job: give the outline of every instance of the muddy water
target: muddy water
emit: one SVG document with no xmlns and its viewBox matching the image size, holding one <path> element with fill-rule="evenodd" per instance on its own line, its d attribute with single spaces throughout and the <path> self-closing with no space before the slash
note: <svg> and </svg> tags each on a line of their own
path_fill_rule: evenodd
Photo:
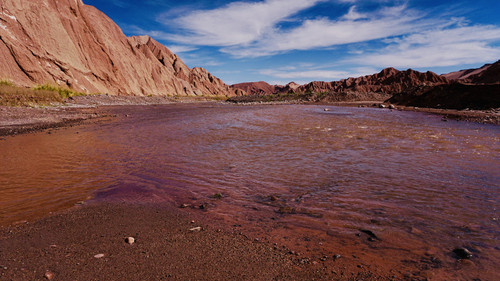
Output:
<svg viewBox="0 0 500 281">
<path fill-rule="evenodd" d="M 207 215 L 253 237 L 278 243 L 296 249 L 305 257 L 315 260 L 325 255 L 341 254 L 338 265 L 347 270 L 352 266 L 399 278 L 462 279 L 481 278 L 487 280 L 500 279 L 495 267 L 500 263 L 500 156 L 500 127 L 455 121 L 443 122 L 439 116 L 416 113 L 363 108 L 332 107 L 303 105 L 243 106 L 198 104 L 111 108 L 120 118 L 100 125 L 62 129 L 51 134 L 41 133 L 15 137 L 0 141 L 0 223 L 4 225 L 41 216 L 92 197 L 94 201 L 165 202 L 176 204 L 191 204 L 187 211 L 199 211 L 198 206 L 204 204 Z M 474 254 L 470 261 L 457 261 L 451 251 L 456 247 L 466 247 Z M 222 199 L 211 198 L 216 193 L 222 194 Z"/>
</svg>

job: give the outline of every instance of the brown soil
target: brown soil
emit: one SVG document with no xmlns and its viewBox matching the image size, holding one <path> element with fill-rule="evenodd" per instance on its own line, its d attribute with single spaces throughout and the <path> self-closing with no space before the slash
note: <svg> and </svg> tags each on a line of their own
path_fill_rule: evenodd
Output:
<svg viewBox="0 0 500 281">
<path fill-rule="evenodd" d="M 347 273 L 334 270 L 335 261 L 331 259 L 305 264 L 295 255 L 285 248 L 249 239 L 243 235 L 226 230 L 217 229 L 200 222 L 196 216 L 167 206 L 146 205 L 106 204 L 102 203 L 83 206 L 31 223 L 0 229 L 0 280 L 41 280 L 53 278 L 53 280 L 260 280 L 330 280 L 347 278 Z M 359 272 L 351 278 L 365 278 L 371 275 L 367 273 Z M 124 241 L 128 237 L 135 237 L 135 244 L 129 244 Z M 196 227 L 201 227 L 201 231 L 190 231 Z M 104 254 L 102 258 L 95 258 L 100 254 Z"/>
</svg>

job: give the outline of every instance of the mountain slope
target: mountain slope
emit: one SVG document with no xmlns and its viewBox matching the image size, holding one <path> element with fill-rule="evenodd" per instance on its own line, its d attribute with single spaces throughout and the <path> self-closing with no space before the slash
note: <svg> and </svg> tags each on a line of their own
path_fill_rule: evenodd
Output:
<svg viewBox="0 0 500 281">
<path fill-rule="evenodd" d="M 480 68 L 474 69 L 469 69 L 457 71 L 442 75 L 443 76 L 450 80 L 454 80 L 463 82 L 467 83 L 480 84 L 491 84 L 500 83 L 500 60 L 492 64 L 486 64 Z"/>
<path fill-rule="evenodd" d="M 94 7 L 86 5 L 80 0 L 60 0 L 56 1 L 46 0 L 29 1 L 23 0 L 2 0 L 0 16 L 0 78 L 8 79 L 23 86 L 31 86 L 35 84 L 52 83 L 68 86 L 83 92 L 98 92 L 119 95 L 180 95 L 184 96 L 203 95 L 219 95 L 232 96 L 243 93 L 231 88 L 202 68 L 189 69 L 177 56 L 159 43 L 148 37 L 135 37 L 127 38 L 113 21 Z"/>
</svg>

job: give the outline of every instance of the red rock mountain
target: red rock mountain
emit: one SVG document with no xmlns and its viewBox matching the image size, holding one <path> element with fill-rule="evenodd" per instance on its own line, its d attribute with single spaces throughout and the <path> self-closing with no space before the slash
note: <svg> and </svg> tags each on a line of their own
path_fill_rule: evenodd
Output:
<svg viewBox="0 0 500 281">
<path fill-rule="evenodd" d="M 492 64 L 486 64 L 480 68 L 474 69 L 461 70 L 456 72 L 452 72 L 444 75 L 443 76 L 451 80 L 455 80 L 460 82 L 476 84 L 496 84 L 500 83 L 500 60 Z"/>
<path fill-rule="evenodd" d="M 248 82 L 236 84 L 230 86 L 236 89 L 240 89 L 246 92 L 247 94 L 252 95 L 265 95 L 274 94 L 276 91 L 276 85 L 271 85 L 266 82 L 262 81 L 258 81 L 260 82 Z"/>
<path fill-rule="evenodd" d="M 292 82 L 285 86 L 272 86 L 264 82 L 248 83 L 237 84 L 232 86 L 256 95 L 281 94 L 293 93 L 298 94 L 306 94 L 308 93 L 321 94 L 321 97 L 313 97 L 325 101 L 344 101 L 367 100 L 385 100 L 392 96 L 405 90 L 417 86 L 429 86 L 450 83 L 446 78 L 431 72 L 422 73 L 411 69 L 404 71 L 400 71 L 393 68 L 387 68 L 376 74 L 355 78 L 351 78 L 330 82 L 316 81 L 303 85 L 299 85 Z"/>
<path fill-rule="evenodd" d="M 359 93 L 363 94 L 376 93 L 390 95 L 401 92 L 405 89 L 420 85 L 434 85 L 448 83 L 447 79 L 434 73 L 429 71 L 425 73 L 418 72 L 410 69 L 405 71 L 400 71 L 393 68 L 386 68 L 379 73 L 355 78 L 350 78 L 332 82 L 313 82 L 299 87 L 296 91 L 300 93 L 307 92 L 321 92 L 329 94 L 334 93 Z"/>
<path fill-rule="evenodd" d="M 118 95 L 179 95 L 183 96 L 206 95 L 218 95 L 233 96 L 243 91 L 231 88 L 202 68 L 189 69 L 179 58 L 164 46 L 147 36 L 127 38 L 116 24 L 108 17 L 94 7 L 83 4 L 82 0 L 0 0 L 0 78 L 11 80 L 15 83 L 24 86 L 46 83 L 55 83 L 89 93 L 96 92 Z"/>
</svg>

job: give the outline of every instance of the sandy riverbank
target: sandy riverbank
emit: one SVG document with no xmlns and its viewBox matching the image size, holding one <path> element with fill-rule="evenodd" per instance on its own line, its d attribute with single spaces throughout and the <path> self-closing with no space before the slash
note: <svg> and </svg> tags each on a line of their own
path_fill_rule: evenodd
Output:
<svg viewBox="0 0 500 281">
<path fill-rule="evenodd" d="M 265 242 L 256 241 L 229 229 L 222 229 L 206 224 L 201 216 L 163 205 L 142 205 L 108 204 L 102 203 L 76 207 L 38 221 L 0 229 L 0 279 L 5 280 L 105 280 L 308 280 L 333 280 L 341 278 L 358 278 L 374 277 L 372 273 L 362 271 L 349 273 L 336 269 L 334 259 L 330 257 L 324 261 L 300 262 L 305 257 L 298 257 L 285 248 Z M 135 244 L 129 244 L 124 241 L 130 236 L 135 238 Z M 200 231 L 195 227 L 202 227 Z"/>
</svg>

